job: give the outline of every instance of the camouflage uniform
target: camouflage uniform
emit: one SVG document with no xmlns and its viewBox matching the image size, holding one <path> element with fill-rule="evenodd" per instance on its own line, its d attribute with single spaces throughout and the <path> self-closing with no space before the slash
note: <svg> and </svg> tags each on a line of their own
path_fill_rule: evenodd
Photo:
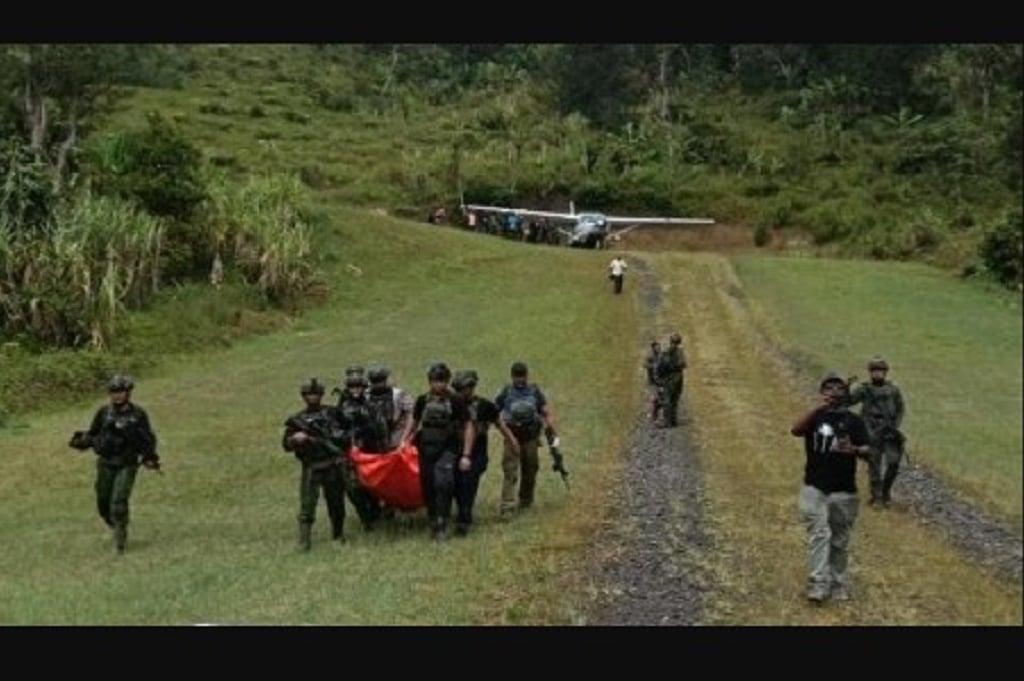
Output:
<svg viewBox="0 0 1024 681">
<path fill-rule="evenodd" d="M 345 381 L 346 386 L 335 412 L 338 425 L 344 434 L 346 447 L 357 446 L 364 451 L 377 452 L 382 444 L 375 436 L 371 416 L 371 405 L 365 391 L 368 384 L 366 378 L 361 374 L 350 374 Z M 360 483 L 352 461 L 345 456 L 342 466 L 345 472 L 346 492 L 349 500 L 355 508 L 365 531 L 372 531 L 381 515 L 382 508 L 379 500 L 368 492 Z"/>
<path fill-rule="evenodd" d="M 656 341 L 651 343 L 651 349 L 644 361 L 644 365 L 646 376 L 646 381 L 649 393 L 648 398 L 650 405 L 650 420 L 656 421 L 661 411 L 662 406 L 661 399 L 661 389 L 658 383 L 657 370 L 659 359 L 661 353 L 660 344 Z"/>
<path fill-rule="evenodd" d="M 880 501 L 887 505 L 891 499 L 891 490 L 898 473 L 905 446 L 904 437 L 900 430 L 905 411 L 904 402 L 900 389 L 883 375 L 881 379 L 860 383 L 851 390 L 847 402 L 851 406 L 862 402 L 861 415 L 865 422 L 873 445 L 874 454 L 869 466 L 869 477 L 871 485 L 870 504 L 875 505 Z M 868 365 L 869 370 L 876 369 L 888 372 L 888 364 L 881 357 L 875 357 Z"/>
<path fill-rule="evenodd" d="M 119 404 L 111 403 L 98 409 L 87 432 L 85 441 L 92 446 L 97 455 L 97 472 L 94 486 L 98 513 L 107 525 L 112 528 L 117 552 L 122 554 L 125 550 L 129 520 L 129 502 L 140 463 L 153 468 L 159 467 L 159 458 L 156 452 L 157 439 L 151 427 L 147 412 L 141 407 L 131 402 L 130 398 Z M 131 378 L 116 375 L 107 386 L 110 393 L 129 392 L 134 388 Z"/>
<path fill-rule="evenodd" d="M 663 352 L 659 359 L 658 370 L 658 380 L 663 392 L 662 393 L 665 425 L 670 427 L 678 425 L 678 405 L 683 389 L 684 382 L 683 371 L 687 366 L 687 361 L 681 345 L 681 337 L 677 334 L 672 334 L 669 348 Z"/>
<path fill-rule="evenodd" d="M 299 547 L 308 551 L 311 546 L 311 531 L 320 490 L 322 488 L 332 527 L 332 538 L 344 542 L 345 498 L 345 472 L 343 468 L 345 445 L 343 432 L 339 429 L 331 409 L 317 403 L 311 404 L 286 420 L 282 443 L 283 449 L 294 453 L 301 464 L 299 488 L 300 501 L 298 517 L 299 529 Z M 302 395 L 323 394 L 323 387 L 314 379 L 302 386 Z M 301 430 L 312 438 L 300 444 L 293 441 L 292 436 Z"/>
</svg>

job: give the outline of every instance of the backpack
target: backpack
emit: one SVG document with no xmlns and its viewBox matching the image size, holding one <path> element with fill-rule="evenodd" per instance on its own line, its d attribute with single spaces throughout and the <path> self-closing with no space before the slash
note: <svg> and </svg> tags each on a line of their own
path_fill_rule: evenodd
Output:
<svg viewBox="0 0 1024 681">
<path fill-rule="evenodd" d="M 384 390 L 377 391 L 371 388 L 368 401 L 369 413 L 369 429 L 378 448 L 386 448 L 391 436 L 391 432 L 397 410 L 395 403 L 395 391 L 392 387 L 388 387 Z"/>
</svg>

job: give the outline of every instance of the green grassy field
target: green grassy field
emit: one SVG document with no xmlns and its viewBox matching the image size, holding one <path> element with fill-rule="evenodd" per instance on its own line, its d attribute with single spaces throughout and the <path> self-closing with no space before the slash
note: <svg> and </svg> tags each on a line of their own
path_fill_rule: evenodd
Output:
<svg viewBox="0 0 1024 681">
<path fill-rule="evenodd" d="M 75 406 L 27 415 L 0 432 L 0 596 L 0 622 L 7 624 L 177 624 L 207 622 L 278 624 L 561 624 L 581 621 L 586 598 L 573 579 L 599 524 L 616 515 L 607 506 L 607 490 L 621 472 L 623 446 L 639 404 L 639 360 L 645 348 L 636 286 L 620 297 L 608 295 L 604 253 L 535 246 L 325 205 L 323 248 L 328 304 L 303 314 L 282 331 L 164 362 L 138 381 L 135 398 L 151 412 L 166 465 L 165 476 L 142 472 L 133 499 L 129 554 L 118 560 L 92 504 L 93 456 L 76 454 L 65 445 L 69 432 L 84 425 L 105 395 Z M 778 514 L 794 545 L 769 543 L 791 553 L 800 545 L 799 528 L 788 520 L 797 456 L 784 458 L 794 471 L 766 474 L 757 457 L 733 461 L 725 452 L 739 452 L 735 415 L 755 413 L 781 389 L 783 420 L 804 400 L 762 369 L 739 375 L 731 364 L 755 362 L 756 354 L 711 322 L 729 311 L 710 303 L 743 291 L 790 350 L 810 365 L 856 369 L 873 352 L 886 352 L 907 397 L 911 455 L 949 475 L 962 469 L 966 496 L 1012 514 L 1019 511 L 1019 431 L 1019 333 L 1011 328 L 1016 311 L 1000 298 L 916 267 L 740 257 L 736 281 L 701 274 L 692 256 L 658 256 L 665 308 L 654 328 L 682 328 L 694 354 L 687 384 L 708 469 L 712 525 L 723 524 L 715 557 L 724 590 L 712 610 L 712 623 L 803 622 L 789 592 L 801 583 L 797 561 L 762 602 L 752 598 L 746 569 L 758 560 L 728 560 L 771 536 L 737 521 L 751 484 L 768 485 L 756 515 Z M 470 538 L 436 546 L 419 520 L 366 536 L 351 519 L 349 544 L 331 546 L 322 505 L 311 555 L 296 551 L 297 465 L 278 445 L 283 417 L 300 407 L 297 386 L 312 374 L 336 384 L 347 363 L 387 361 L 400 385 L 420 393 L 425 387 L 425 369 L 435 359 L 480 371 L 484 395 L 496 393 L 514 359 L 525 359 L 552 400 L 574 484 L 569 494 L 545 464 L 535 510 L 509 524 L 497 523 L 501 446 L 493 434 L 491 465 L 483 480 L 476 528 Z M 938 538 L 926 539 L 903 517 L 895 530 L 866 519 L 865 560 L 884 565 L 887 542 L 923 541 L 948 578 L 977 578 Z M 937 623 L 988 621 L 963 603 L 947 609 L 894 608 L 892 600 L 867 606 L 857 623 Z M 945 366 L 962 391 L 943 393 L 926 380 Z M 915 306 L 894 295 L 890 312 L 873 303 L 883 290 L 905 291 Z M 980 438 L 974 450 L 952 445 L 927 429 L 946 427 L 946 439 Z M 942 405 L 960 405 L 962 424 L 944 423 Z M 794 444 L 771 431 L 770 459 Z M 1006 594 L 994 588 L 977 603 L 1002 602 Z M 844 333 L 836 332 L 836 301 L 843 301 Z M 953 361 L 963 352 L 981 354 L 970 366 Z M 944 588 L 935 578 L 921 586 L 927 593 Z M 891 586 L 876 576 L 876 592 Z M 986 333 L 972 342 L 969 329 Z M 917 321 L 902 324 L 899 311 Z"/>
<path fill-rule="evenodd" d="M 741 257 L 737 261 L 737 271 L 750 298 L 761 308 L 782 344 L 818 369 L 832 368 L 867 381 L 866 361 L 875 354 L 885 355 L 891 366 L 889 377 L 901 387 L 907 407 L 904 427 L 912 460 L 940 472 L 951 484 L 1020 528 L 1022 507 L 1022 337 L 1020 297 L 965 283 L 937 270 L 919 265 L 790 258 Z"/>
<path fill-rule="evenodd" d="M 866 378 L 865 362 L 877 352 L 888 357 L 909 406 L 905 426 L 913 460 L 938 472 L 972 501 L 1021 527 L 1021 297 L 983 289 L 924 266 L 753 255 L 728 260 L 724 255 L 647 254 L 664 289 L 660 319 L 642 320 L 636 285 L 612 297 L 603 274 L 608 254 L 529 245 L 396 219 L 352 206 L 401 208 L 414 187 L 421 196 L 442 179 L 422 174 L 424 153 L 443 158 L 460 125 L 453 108 L 412 115 L 333 112 L 314 106 L 295 79 L 272 68 L 274 47 L 203 48 L 203 67 L 184 91 L 140 89 L 104 122 L 107 130 L 143 125 L 145 111 L 164 111 L 216 162 L 239 171 L 294 170 L 316 178 L 318 244 L 326 301 L 291 320 L 279 311 L 252 312 L 243 292 L 190 285 L 164 297 L 147 312 L 131 316 L 128 344 L 135 357 L 147 356 L 133 397 L 149 410 L 160 439 L 166 475 L 140 472 L 133 500 L 128 554 L 118 559 L 93 506 L 93 455 L 75 454 L 65 443 L 106 398 L 100 383 L 92 398 L 17 414 L 0 432 L 0 625 L 189 624 L 563 624 L 580 622 L 586 598 L 576 579 L 599 526 L 617 515 L 607 500 L 623 469 L 623 447 L 639 407 L 644 328 L 683 329 L 692 363 L 686 384 L 708 481 L 709 521 L 716 529 L 716 553 L 708 557 L 721 589 L 710 597 L 710 624 L 905 624 L 1020 623 L 1019 593 L 983 575 L 907 514 L 862 520 L 855 550 L 866 589 L 860 608 L 843 613 L 807 614 L 799 595 L 803 535 L 792 510 L 800 463 L 788 421 L 806 405 L 805 385 L 783 385 L 745 338 L 748 324 L 764 324 L 772 340 L 813 376 L 830 367 Z M 416 393 L 426 390 L 426 367 L 435 360 L 481 372 L 480 392 L 493 398 L 514 360 L 525 360 L 552 402 L 573 484 L 568 494 L 544 457 L 535 509 L 509 525 L 497 523 L 501 439 L 491 434 L 491 465 L 483 478 L 474 533 L 438 546 L 420 521 L 370 535 L 362 533 L 350 507 L 348 545 L 331 545 L 322 502 L 310 555 L 295 550 L 299 464 L 279 447 L 283 419 L 301 406 L 297 386 L 313 374 L 335 386 L 347 364 L 386 362 L 398 384 Z M 724 174 L 702 180 L 725 203 L 750 203 Z M 506 161 L 501 149 L 466 153 L 476 172 Z M 247 312 L 234 335 L 220 325 L 240 308 Z M 749 318 L 734 309 L 740 297 L 757 313 Z M 759 140 L 770 152 L 784 140 Z"/>
<path fill-rule="evenodd" d="M 177 361 L 138 382 L 134 398 L 150 411 L 166 466 L 166 475 L 140 474 L 133 500 L 129 553 L 120 562 L 113 556 L 106 530 L 94 512 L 92 496 L 93 455 L 76 455 L 65 444 L 70 431 L 84 426 L 104 396 L 80 407 L 22 419 L 22 427 L 0 431 L 0 539 L 7 548 L 0 559 L 0 621 L 7 624 L 152 624 L 201 622 L 316 624 L 441 624 L 573 622 L 573 603 L 561 594 L 563 561 L 585 542 L 586 528 L 601 518 L 599 481 L 614 472 L 616 447 L 629 414 L 618 401 L 635 379 L 631 359 L 608 351 L 608 338 L 616 331 L 628 338 L 637 314 L 630 299 L 608 297 L 599 256 L 568 249 L 543 249 L 339 209 L 330 211 L 333 269 L 329 305 L 300 317 L 288 330 Z M 335 385 L 347 363 L 383 361 L 390 365 L 399 384 L 417 393 L 426 389 L 426 366 L 440 358 L 455 368 L 474 367 L 482 374 L 481 392 L 494 396 L 514 359 L 525 359 L 553 403 L 574 485 L 569 497 L 547 463 L 541 473 L 536 510 L 513 524 L 498 526 L 496 519 L 500 477 L 500 440 L 493 435 L 491 466 L 482 483 L 476 531 L 471 539 L 435 546 L 421 525 L 367 536 L 350 520 L 351 541 L 342 549 L 327 542 L 325 509 L 320 508 L 313 553 L 300 556 L 295 549 L 298 465 L 279 447 L 283 418 L 300 407 L 298 384 L 314 374 Z"/>
</svg>

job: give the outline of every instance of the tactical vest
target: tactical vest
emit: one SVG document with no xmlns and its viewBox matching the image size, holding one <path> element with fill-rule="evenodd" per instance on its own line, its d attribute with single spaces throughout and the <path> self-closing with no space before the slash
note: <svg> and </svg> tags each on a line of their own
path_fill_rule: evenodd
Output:
<svg viewBox="0 0 1024 681">
<path fill-rule="evenodd" d="M 142 443 L 141 422 L 141 416 L 137 410 L 130 407 L 124 411 L 118 411 L 108 404 L 105 412 L 97 441 L 96 450 L 101 457 L 109 462 L 124 465 L 138 462 L 138 449 Z"/>
<path fill-rule="evenodd" d="M 862 416 L 866 424 L 871 431 L 876 431 L 887 426 L 895 427 L 898 412 L 897 405 L 896 389 L 891 383 L 887 382 L 879 386 L 869 383 L 862 383 L 864 394 Z"/>
<path fill-rule="evenodd" d="M 430 394 L 426 400 L 420 421 L 420 442 L 428 444 L 439 444 L 449 441 L 454 434 L 455 430 L 453 411 L 450 398 L 446 396 L 441 398 Z"/>
<path fill-rule="evenodd" d="M 371 388 L 367 400 L 368 411 L 367 446 L 375 451 L 386 451 L 394 424 L 397 410 L 395 403 L 395 391 L 391 386 L 380 390 Z"/>
<path fill-rule="evenodd" d="M 314 437 L 332 439 L 335 434 L 335 425 L 327 409 L 317 411 L 305 411 L 298 414 L 296 418 L 309 426 L 311 433 Z M 318 446 L 302 448 L 301 452 L 295 452 L 304 463 L 317 463 L 327 461 L 334 458 L 334 454 L 326 447 L 321 442 Z"/>
<path fill-rule="evenodd" d="M 538 437 L 543 424 L 539 412 L 539 397 L 538 390 L 535 384 L 529 384 L 523 389 L 518 389 L 513 386 L 506 386 L 505 391 L 506 403 L 503 412 L 505 421 L 519 440 L 531 440 Z"/>
</svg>

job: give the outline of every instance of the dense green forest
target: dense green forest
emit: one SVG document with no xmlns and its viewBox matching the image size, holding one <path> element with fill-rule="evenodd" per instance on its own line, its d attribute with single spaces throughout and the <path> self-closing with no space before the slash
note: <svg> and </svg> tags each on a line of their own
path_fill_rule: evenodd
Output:
<svg viewBox="0 0 1024 681">
<path fill-rule="evenodd" d="M 596 210 L 702 215 L 750 227 L 758 245 L 774 230 L 797 230 L 833 254 L 880 259 L 922 260 L 1019 289 L 1022 275 L 1022 50 L 1013 44 L 803 45 L 799 44 L 267 45 L 25 45 L 0 47 L 0 322 L 4 341 L 35 349 L 108 346 L 126 311 L 144 308 L 163 289 L 212 278 L 237 286 L 260 305 L 290 308 L 315 288 L 316 200 L 336 201 L 422 219 L 431 205 L 486 202 L 565 209 L 569 201 Z"/>
</svg>

